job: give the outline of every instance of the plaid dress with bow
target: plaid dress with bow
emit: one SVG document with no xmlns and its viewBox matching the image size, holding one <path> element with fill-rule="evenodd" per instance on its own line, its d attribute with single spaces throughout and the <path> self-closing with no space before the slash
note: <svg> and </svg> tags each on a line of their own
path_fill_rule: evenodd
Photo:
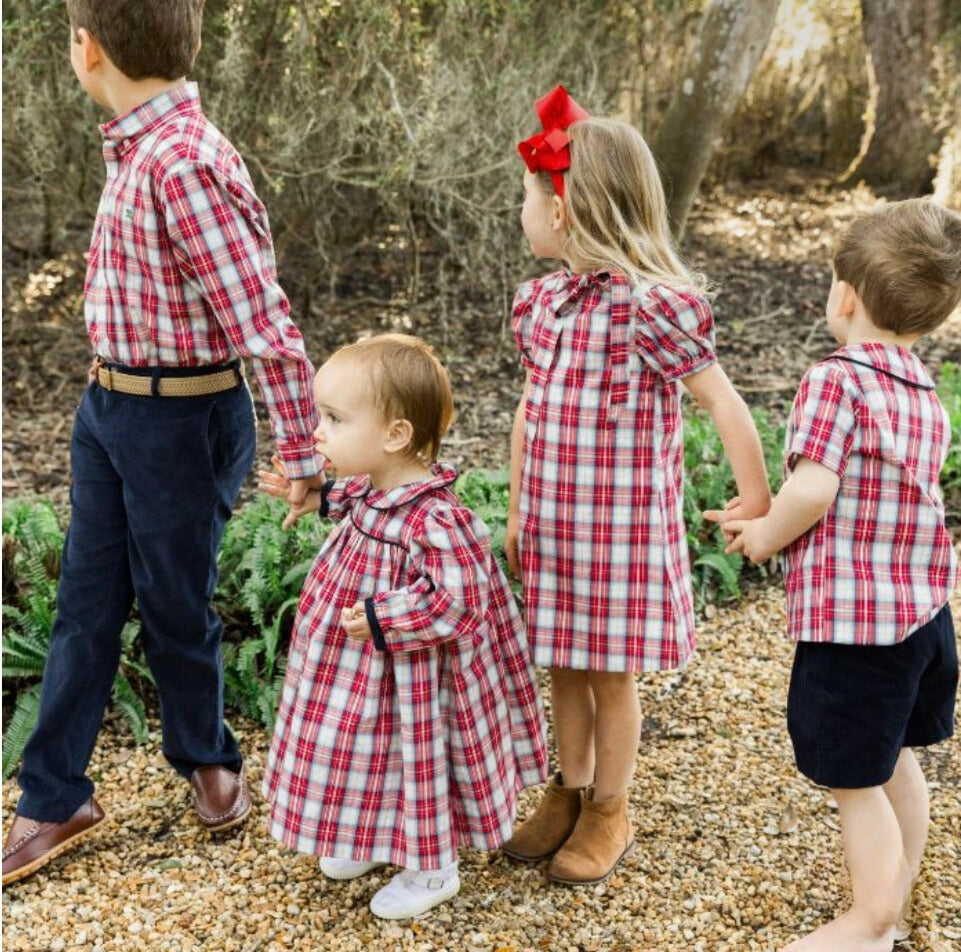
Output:
<svg viewBox="0 0 961 952">
<path fill-rule="evenodd" d="M 337 482 L 325 497 L 326 514 L 338 521 L 305 581 L 291 643 L 286 678 L 264 779 L 272 835 L 299 852 L 357 860 L 389 862 L 410 869 L 439 869 L 455 861 L 458 845 L 494 849 L 510 835 L 520 788 L 542 782 L 548 767 L 543 711 L 523 626 L 506 580 L 491 554 L 488 529 L 450 491 L 454 470 L 437 465 L 431 478 L 385 491 L 374 490 L 365 476 Z M 369 598 L 387 650 L 378 650 L 373 640 L 349 640 L 339 622 L 341 611 Z"/>
<path fill-rule="evenodd" d="M 581 275 L 560 271 L 522 285 L 513 304 L 513 330 L 531 381 L 525 409 L 525 429 L 520 498 L 520 544 L 527 626 L 536 664 L 553 667 L 619 672 L 677 668 L 687 661 L 694 649 L 693 602 L 682 502 L 684 460 L 678 379 L 708 367 L 715 360 L 713 318 L 709 302 L 694 292 L 652 284 L 630 285 L 621 275 L 602 271 Z"/>
</svg>

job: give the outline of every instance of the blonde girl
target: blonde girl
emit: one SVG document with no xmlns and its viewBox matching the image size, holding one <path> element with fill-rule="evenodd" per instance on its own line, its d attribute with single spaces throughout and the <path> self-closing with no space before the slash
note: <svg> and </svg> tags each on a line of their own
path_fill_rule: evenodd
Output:
<svg viewBox="0 0 961 952">
<path fill-rule="evenodd" d="M 683 460 L 679 382 L 712 417 L 732 465 L 739 493 L 736 512 L 765 514 L 771 498 L 759 439 L 747 407 L 715 359 L 712 311 L 700 279 L 685 266 L 671 241 L 662 186 L 651 154 L 641 134 L 623 122 L 587 116 L 560 85 L 536 104 L 545 130 L 518 145 L 527 165 L 521 224 L 535 256 L 563 261 L 564 268 L 522 285 L 515 298 L 512 324 L 527 376 L 511 437 L 511 510 L 506 545 L 510 565 L 523 581 L 528 633 L 536 664 L 549 667 L 558 770 L 536 809 L 504 848 L 509 855 L 528 862 L 551 858 L 547 876 L 565 884 L 595 883 L 606 878 L 635 845 L 627 805 L 642 721 L 633 674 L 685 665 L 694 650 L 693 598 L 682 508 Z"/>
</svg>

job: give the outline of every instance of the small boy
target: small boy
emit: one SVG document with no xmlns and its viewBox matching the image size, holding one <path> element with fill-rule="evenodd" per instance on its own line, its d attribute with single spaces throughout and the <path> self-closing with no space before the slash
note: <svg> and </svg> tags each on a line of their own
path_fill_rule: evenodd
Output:
<svg viewBox="0 0 961 952">
<path fill-rule="evenodd" d="M 217 554 L 227 520 L 255 453 L 255 419 L 238 356 L 250 356 L 267 403 L 280 456 L 302 499 L 322 468 L 311 434 L 317 422 L 311 399 L 312 369 L 277 278 L 267 218 L 239 154 L 201 112 L 197 88 L 185 80 L 199 48 L 203 0 L 67 0 L 73 69 L 85 91 L 117 117 L 101 126 L 108 175 L 95 222 L 85 286 L 85 319 L 96 358 L 76 417 L 71 448 L 71 520 L 63 554 L 56 620 L 49 649 L 37 726 L 25 748 L 16 818 L 3 846 L 3 885 L 29 875 L 94 831 L 105 819 L 85 774 L 117 669 L 122 629 L 136 597 L 145 651 L 160 697 L 164 756 L 190 784 L 199 821 L 212 832 L 238 825 L 250 811 L 250 797 L 238 744 L 223 723 L 222 624 L 212 607 Z"/>
<path fill-rule="evenodd" d="M 839 808 L 845 855 L 853 889 L 852 908 L 789 947 L 790 952 L 869 952 L 892 949 L 896 924 L 918 873 L 929 825 L 928 788 L 912 747 L 934 744 L 951 736 L 958 675 L 956 644 L 948 600 L 956 582 L 957 564 L 946 527 L 938 477 L 951 443 L 949 422 L 928 372 L 910 347 L 941 324 L 961 301 L 961 216 L 921 199 L 890 204 L 854 220 L 840 241 L 826 311 L 828 325 L 841 347 L 806 373 L 795 401 L 787 433 L 785 482 L 765 517 L 748 521 L 730 520 L 718 511 L 710 514 L 733 540 L 729 546 L 759 564 L 784 548 L 789 633 L 797 645 L 788 698 L 788 723 L 799 771 L 832 791 Z"/>
</svg>

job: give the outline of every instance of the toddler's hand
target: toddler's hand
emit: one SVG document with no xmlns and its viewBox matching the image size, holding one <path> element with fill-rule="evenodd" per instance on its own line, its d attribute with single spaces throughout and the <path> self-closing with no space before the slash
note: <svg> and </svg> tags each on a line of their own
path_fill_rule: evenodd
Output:
<svg viewBox="0 0 961 952">
<path fill-rule="evenodd" d="M 365 607 L 363 602 L 358 602 L 353 607 L 344 609 L 341 614 L 341 624 L 350 638 L 357 640 L 365 640 L 371 637 L 372 633 L 366 615 Z"/>
<path fill-rule="evenodd" d="M 726 553 L 734 553 L 739 552 L 746 556 L 753 564 L 761 564 L 768 561 L 778 551 L 766 540 L 766 519 L 762 518 L 747 520 L 733 520 L 725 523 L 725 533 L 729 532 L 733 534 L 734 538 L 726 548 Z"/>
<path fill-rule="evenodd" d="M 320 507 L 320 491 L 316 477 L 293 481 L 289 479 L 282 461 L 276 454 L 270 459 L 277 473 L 263 470 L 258 471 L 258 489 L 270 495 L 283 499 L 288 503 L 289 511 L 282 524 L 283 529 L 289 529 L 299 519 L 306 514 L 318 511 Z"/>
<path fill-rule="evenodd" d="M 766 515 L 770 507 L 770 496 L 765 500 L 757 500 L 747 503 L 741 501 L 741 496 L 735 496 L 725 506 L 724 510 L 707 510 L 702 512 L 703 517 L 708 521 L 718 523 L 727 542 L 731 542 L 735 535 L 730 529 L 730 523 L 734 521 L 743 521 L 755 519 Z"/>
</svg>

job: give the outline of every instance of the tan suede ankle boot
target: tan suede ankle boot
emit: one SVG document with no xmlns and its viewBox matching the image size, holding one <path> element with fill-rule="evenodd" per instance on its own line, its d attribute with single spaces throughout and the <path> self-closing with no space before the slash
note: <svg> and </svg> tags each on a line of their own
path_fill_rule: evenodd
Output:
<svg viewBox="0 0 961 952">
<path fill-rule="evenodd" d="M 510 840 L 502 846 L 503 852 L 512 858 L 527 862 L 536 862 L 552 856 L 564 843 L 575 827 L 581 807 L 583 787 L 563 787 L 561 774 L 557 773 L 551 781 L 533 814 L 518 826 Z"/>
<path fill-rule="evenodd" d="M 627 793 L 600 801 L 593 800 L 593 789 L 589 788 L 584 795 L 579 816 L 573 831 L 551 862 L 547 871 L 548 878 L 556 882 L 568 884 L 593 884 L 603 881 L 610 875 L 621 860 L 633 851 L 635 844 L 627 809 Z"/>
</svg>

